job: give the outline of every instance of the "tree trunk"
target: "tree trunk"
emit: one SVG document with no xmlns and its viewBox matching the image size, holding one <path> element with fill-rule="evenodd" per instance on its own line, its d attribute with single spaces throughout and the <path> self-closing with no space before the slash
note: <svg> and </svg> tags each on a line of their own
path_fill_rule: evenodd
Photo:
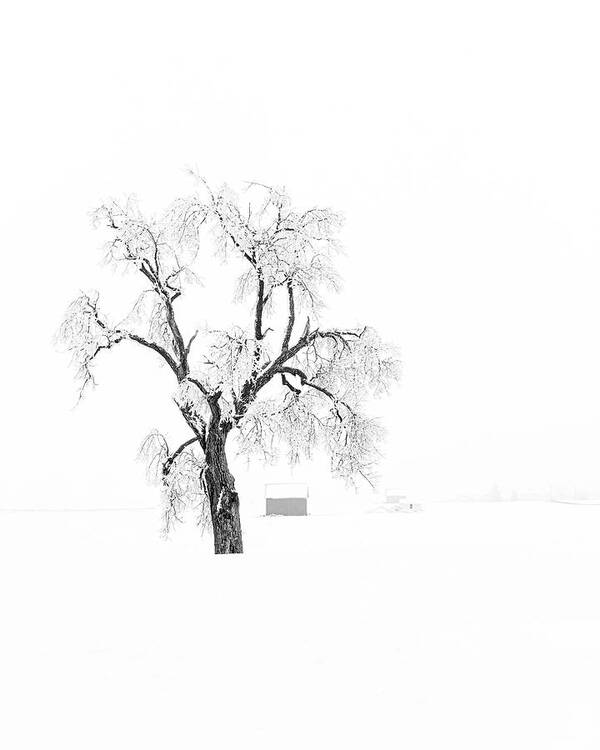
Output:
<svg viewBox="0 0 600 750">
<path fill-rule="evenodd" d="M 229 470 L 225 450 L 225 441 L 228 434 L 220 430 L 208 435 L 206 450 L 206 458 L 205 483 L 210 504 L 210 508 L 213 531 L 215 554 L 242 553 L 243 549 L 242 535 L 239 510 L 239 498 L 235 488 L 235 481 Z"/>
<path fill-rule="evenodd" d="M 215 554 L 242 553 L 243 551 L 242 534 L 239 511 L 239 500 L 237 492 L 231 492 L 224 490 L 215 513 L 211 509 Z"/>
</svg>

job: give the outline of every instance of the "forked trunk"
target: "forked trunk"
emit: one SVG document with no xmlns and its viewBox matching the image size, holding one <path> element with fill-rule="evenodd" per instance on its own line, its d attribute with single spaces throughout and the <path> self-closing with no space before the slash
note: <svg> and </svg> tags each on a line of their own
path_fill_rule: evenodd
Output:
<svg viewBox="0 0 600 750">
<path fill-rule="evenodd" d="M 235 481 L 229 470 L 225 450 L 226 435 L 219 431 L 209 436 L 206 453 L 206 461 L 205 482 L 209 500 L 214 540 L 215 554 L 242 553 L 243 549 L 242 535 L 239 510 L 239 498 L 235 488 Z"/>
</svg>

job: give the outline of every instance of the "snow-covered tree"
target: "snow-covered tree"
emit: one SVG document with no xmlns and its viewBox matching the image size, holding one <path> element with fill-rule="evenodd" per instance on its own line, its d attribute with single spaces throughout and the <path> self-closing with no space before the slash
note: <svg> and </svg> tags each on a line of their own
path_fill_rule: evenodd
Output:
<svg viewBox="0 0 600 750">
<path fill-rule="evenodd" d="M 356 478 L 371 479 L 381 433 L 378 423 L 363 412 L 367 397 L 384 393 L 399 374 L 395 351 L 382 343 L 372 327 L 353 329 L 319 326 L 324 294 L 339 288 L 334 260 L 340 249 L 337 238 L 342 221 L 339 214 L 324 208 L 296 209 L 285 191 L 251 183 L 245 191 L 244 204 L 226 185 L 215 191 L 198 177 L 194 194 L 176 201 L 158 218 L 145 218 L 134 201 L 106 203 L 94 212 L 94 221 L 110 232 L 105 254 L 108 262 L 129 267 L 144 276 L 147 286 L 124 321 L 114 326 L 99 309 L 97 295 L 81 295 L 70 305 L 58 335 L 64 347 L 71 352 L 82 394 L 94 382 L 93 367 L 98 354 L 127 340 L 152 350 L 167 364 L 177 381 L 175 399 L 191 436 L 174 449 L 157 430 L 147 437 L 142 447 L 150 474 L 162 487 L 165 530 L 180 518 L 185 508 L 195 507 L 213 528 L 215 553 L 243 552 L 238 496 L 225 448 L 230 434 L 237 430 L 240 453 L 270 459 L 285 445 L 291 463 L 320 446 L 329 453 L 333 475 L 351 481 Z M 241 267 L 235 294 L 248 314 L 247 324 L 184 337 L 175 307 L 179 296 L 193 293 L 200 238 L 207 232 L 216 251 L 224 261 Z"/>
</svg>

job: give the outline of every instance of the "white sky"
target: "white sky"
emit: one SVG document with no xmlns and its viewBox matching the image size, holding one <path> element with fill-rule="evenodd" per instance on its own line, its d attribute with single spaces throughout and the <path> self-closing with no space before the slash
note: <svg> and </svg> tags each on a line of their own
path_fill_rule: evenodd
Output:
<svg viewBox="0 0 600 750">
<path fill-rule="evenodd" d="M 81 288 L 126 289 L 128 283 L 99 268 L 99 238 L 89 227 L 87 212 L 105 197 L 135 192 L 151 210 L 190 188 L 182 168 L 193 164 L 213 182 L 252 180 L 286 185 L 299 204 L 326 204 L 346 213 L 345 291 L 331 306 L 331 320 L 344 324 L 372 323 L 401 347 L 404 366 L 403 387 L 380 407 L 390 431 L 381 481 L 430 498 L 489 494 L 495 485 L 504 493 L 535 491 L 592 492 L 599 488 L 600 406 L 597 391 L 600 380 L 598 272 L 600 184 L 599 13 L 595 2 L 407 3 L 161 3 L 29 3 L 5 9 L 0 42 L 3 111 L 1 127 L 4 357 L 2 397 L 6 467 L 2 505 L 151 503 L 154 499 L 133 459 L 141 438 L 155 425 L 178 435 L 182 428 L 170 401 L 169 376 L 143 352 L 115 351 L 97 369 L 100 387 L 73 413 L 75 389 L 65 358 L 53 352 L 51 339 L 65 307 Z M 321 465 L 296 470 L 298 480 L 321 481 Z M 258 465 L 252 480 L 287 479 L 286 468 L 263 473 Z M 199 308 L 198 316 L 218 324 L 218 312 Z"/>
</svg>

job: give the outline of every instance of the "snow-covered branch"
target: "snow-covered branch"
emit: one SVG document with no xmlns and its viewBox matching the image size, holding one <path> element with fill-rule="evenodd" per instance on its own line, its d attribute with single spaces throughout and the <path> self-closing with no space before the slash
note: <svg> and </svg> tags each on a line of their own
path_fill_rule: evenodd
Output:
<svg viewBox="0 0 600 750">
<path fill-rule="evenodd" d="M 105 245 L 106 261 L 110 263 L 136 269 L 143 274 L 157 292 L 164 295 L 173 301 L 182 293 L 186 284 L 194 283 L 199 280 L 192 267 L 197 255 L 199 244 L 199 227 L 201 223 L 196 216 L 194 222 L 174 205 L 159 218 L 146 218 L 133 197 L 122 203 L 110 201 L 101 206 L 92 213 L 94 225 L 108 230 L 110 237 Z"/>
<path fill-rule="evenodd" d="M 132 341 L 159 354 L 179 378 L 181 366 L 169 351 L 167 346 L 128 330 L 121 325 L 117 326 L 110 325 L 98 309 L 98 295 L 82 294 L 69 305 L 56 337 L 58 346 L 70 353 L 76 370 L 75 377 L 79 384 L 80 399 L 89 385 L 95 385 L 93 365 L 100 352 L 111 348 L 118 343 L 127 340 Z"/>
<path fill-rule="evenodd" d="M 317 389 L 308 388 L 299 392 L 288 392 L 284 399 L 259 400 L 250 407 L 244 419 L 240 422 L 238 448 L 240 455 L 257 456 L 269 462 L 276 460 L 283 449 L 290 463 L 295 464 L 303 458 L 310 458 L 315 449 L 324 449 L 329 456 L 332 474 L 353 484 L 360 476 L 372 483 L 375 477 L 375 468 L 379 454 L 377 446 L 383 435 L 382 429 L 376 420 L 368 418 L 359 410 L 335 398 L 330 394 L 326 396 Z"/>
<path fill-rule="evenodd" d="M 206 495 L 203 479 L 206 463 L 203 456 L 197 456 L 193 449 L 196 437 L 188 439 L 171 453 L 166 438 L 159 432 L 155 430 L 146 437 L 140 449 L 140 457 L 146 460 L 148 480 L 152 483 L 159 485 L 161 489 L 163 532 L 166 536 L 176 522 L 181 522 L 186 511 L 191 510 L 196 511 L 198 523 L 205 526 L 209 520 Z"/>
<path fill-rule="evenodd" d="M 110 326 L 100 313 L 98 309 L 98 293 L 93 295 L 83 294 L 74 300 L 69 306 L 56 337 L 58 346 L 71 353 L 72 363 L 75 368 L 75 377 L 79 384 L 79 393 L 81 398 L 88 386 L 95 384 L 92 367 L 96 358 L 101 351 L 108 349 L 123 340 L 124 336 L 122 332 Z"/>
</svg>

